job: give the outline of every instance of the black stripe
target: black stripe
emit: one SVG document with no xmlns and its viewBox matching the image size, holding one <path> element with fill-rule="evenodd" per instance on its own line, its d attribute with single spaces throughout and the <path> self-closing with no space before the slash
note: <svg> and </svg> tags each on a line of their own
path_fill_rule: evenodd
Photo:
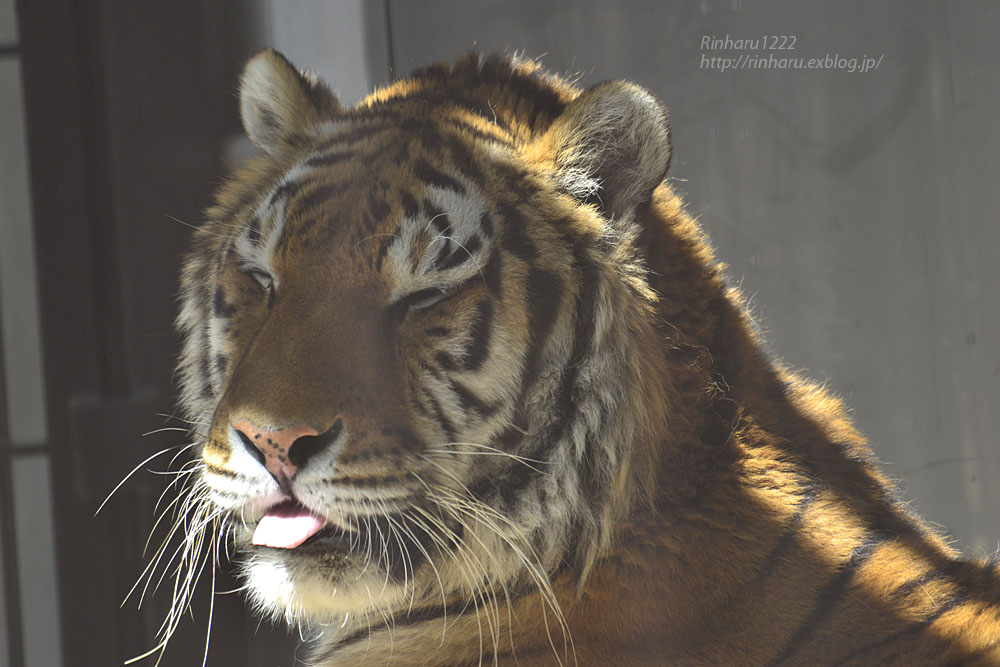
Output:
<svg viewBox="0 0 1000 667">
<path fill-rule="evenodd" d="M 419 206 L 414 196 L 408 192 L 402 192 L 400 198 L 404 217 L 411 218 L 416 218 L 419 214 Z"/>
<path fill-rule="evenodd" d="M 457 244 L 455 248 L 449 256 L 440 264 L 436 267 L 440 271 L 446 271 L 461 265 L 473 258 L 473 254 L 481 247 L 481 242 L 478 236 L 474 236 L 463 245 Z"/>
<path fill-rule="evenodd" d="M 953 579 L 965 565 L 965 562 L 956 560 L 951 562 L 943 568 L 933 568 L 920 576 L 905 582 L 889 593 L 891 597 L 897 600 L 902 600 L 918 588 L 924 586 L 929 583 L 941 579 Z"/>
<path fill-rule="evenodd" d="M 471 390 L 463 384 L 457 381 L 451 381 L 450 388 L 454 391 L 458 398 L 463 411 L 473 410 L 483 417 L 489 417 L 496 413 L 500 406 L 497 404 L 488 404 Z"/>
<path fill-rule="evenodd" d="M 501 293 L 502 278 L 501 269 L 501 258 L 499 250 L 495 246 L 492 250 L 490 257 L 482 271 L 482 277 L 486 286 L 494 297 L 499 297 Z"/>
<path fill-rule="evenodd" d="M 464 142 L 464 138 L 452 133 L 446 135 L 445 142 L 451 155 L 452 160 L 458 172 L 478 186 L 482 187 L 485 179 L 478 165 L 474 160 L 471 152 Z"/>
<path fill-rule="evenodd" d="M 529 313 L 529 339 L 531 343 L 525 360 L 521 383 L 522 392 L 531 389 L 540 370 L 541 353 L 545 348 L 558 316 L 563 294 L 563 283 L 555 273 L 533 267 L 529 270 L 527 282 L 527 297 Z"/>
<path fill-rule="evenodd" d="M 257 103 L 254 107 L 261 124 L 264 125 L 265 143 L 271 143 L 277 141 L 277 135 L 280 129 L 281 123 L 280 118 L 270 109 Z"/>
<path fill-rule="evenodd" d="M 518 201 L 524 202 L 539 194 L 539 190 L 538 185 L 529 180 L 529 174 L 527 170 L 510 163 L 499 163 L 494 166 L 495 172 L 500 185 L 505 185 L 510 191 L 519 193 Z"/>
<path fill-rule="evenodd" d="M 423 200 L 423 210 L 438 233 L 442 235 L 448 235 L 451 230 L 450 220 L 445 212 L 428 200 Z"/>
<path fill-rule="evenodd" d="M 298 237 L 303 238 L 310 233 L 320 220 L 320 218 L 316 216 L 312 216 L 300 223 L 294 231 L 294 235 Z M 284 234 L 282 239 L 281 246 L 284 247 L 290 241 L 289 234 Z"/>
<path fill-rule="evenodd" d="M 556 393 L 555 404 L 551 412 L 557 417 L 546 433 L 537 436 L 535 448 L 526 455 L 530 458 L 545 462 L 549 461 L 568 428 L 576 418 L 578 403 L 573 399 L 581 363 L 589 353 L 593 341 L 595 321 L 595 301 L 599 276 L 597 268 L 582 248 L 576 248 L 574 252 L 574 263 L 579 275 L 579 290 L 576 296 L 573 347 Z M 538 473 L 527 466 L 518 465 L 509 468 L 501 478 L 489 481 L 481 480 L 475 490 L 482 495 L 492 489 L 499 490 L 501 501 L 511 507 L 528 486 L 538 477 Z M 496 442 L 491 445 L 508 452 L 522 439 L 526 424 L 522 417 L 517 427 L 512 426 L 501 433 Z M 523 406 L 527 395 L 527 388 L 522 381 L 520 397 L 518 403 Z"/>
<path fill-rule="evenodd" d="M 391 209 L 385 200 L 377 200 L 373 194 L 370 194 L 368 201 L 368 211 L 374 224 L 386 219 Z"/>
<path fill-rule="evenodd" d="M 588 504 L 596 516 L 600 511 L 604 506 L 609 478 L 609 474 L 612 468 L 608 449 L 601 444 L 596 433 L 588 429 L 584 444 L 584 456 L 582 457 L 580 478 L 584 502 Z M 583 563 L 582 555 L 588 551 L 589 546 L 580 541 L 577 553 Z M 608 417 L 602 409 L 601 422 L 603 423 Z"/>
<path fill-rule="evenodd" d="M 335 147 L 356 142 L 361 140 L 366 139 L 390 129 L 390 127 L 379 123 L 369 123 L 351 129 L 343 131 L 325 140 L 316 146 L 314 152 L 324 152 Z"/>
<path fill-rule="evenodd" d="M 332 199 L 337 195 L 342 193 L 350 186 L 350 182 L 340 182 L 342 183 L 328 184 L 318 187 L 303 195 L 295 200 L 295 207 L 297 211 L 308 211 Z"/>
<path fill-rule="evenodd" d="M 469 486 L 469 492 L 475 499 L 491 504 L 496 504 L 501 511 L 506 507 L 513 507 L 522 492 L 539 474 L 537 470 L 525 465 L 512 465 L 501 476 L 483 476 Z M 527 424 L 524 415 L 518 415 L 511 424 L 490 439 L 489 445 L 503 452 L 515 452 L 523 439 Z"/>
<path fill-rule="evenodd" d="M 452 610 L 453 615 L 458 608 L 458 616 L 469 607 L 469 601 L 463 598 L 459 600 L 454 600 L 450 603 L 430 605 L 408 610 L 405 617 L 392 619 L 392 628 L 403 628 L 441 618 L 448 614 L 448 608 Z M 331 659 L 346 646 L 363 641 L 368 641 L 374 631 L 388 629 L 384 623 L 373 627 L 366 627 L 349 635 L 331 647 L 328 652 L 318 657 L 320 662 Z M 504 598 L 513 602 L 536 591 L 532 586 L 520 586 L 516 588 L 508 586 Z M 412 527 L 414 522 L 408 522 L 408 527 Z M 449 536 L 441 536 L 447 540 Z"/>
<path fill-rule="evenodd" d="M 210 337 L 208 333 L 206 324 L 199 333 L 201 339 L 204 343 L 200 357 L 201 357 L 199 368 L 204 370 L 207 380 L 212 388 L 212 396 L 214 397 L 216 391 L 221 383 L 221 378 L 214 371 L 212 364 L 211 351 L 209 347 L 209 341 Z"/>
<path fill-rule="evenodd" d="M 237 311 L 237 306 L 226 301 L 224 292 L 221 287 L 217 287 L 214 294 L 212 304 L 212 311 L 215 316 L 230 319 Z"/>
<path fill-rule="evenodd" d="M 378 533 L 386 537 L 386 547 L 384 555 L 378 558 L 385 564 L 390 575 L 397 583 L 401 583 L 408 578 L 412 579 L 414 574 L 428 557 L 434 545 L 434 539 L 423 527 L 409 520 L 404 515 L 395 515 L 391 517 L 378 516 L 373 519 Z"/>
<path fill-rule="evenodd" d="M 465 188 L 459 181 L 452 177 L 431 166 L 425 159 L 419 159 L 414 167 L 414 172 L 418 179 L 429 185 L 451 190 L 459 194 L 466 194 Z"/>
<path fill-rule="evenodd" d="M 433 605 L 417 609 L 412 609 L 406 613 L 406 618 L 394 618 L 392 622 L 392 628 L 403 628 L 444 617 L 448 611 L 446 605 Z M 359 630 L 342 641 L 337 643 L 337 649 L 362 639 L 367 639 L 371 631 L 370 627 L 363 630 Z M 461 601 L 456 601 L 452 607 L 452 610 L 463 605 Z M 337 653 L 331 652 L 329 657 L 334 657 Z"/>
<path fill-rule="evenodd" d="M 538 474 L 526 465 L 514 465 L 499 476 L 484 475 L 468 485 L 470 495 L 477 500 L 493 505 L 502 511 L 504 506 L 511 507 L 522 489 Z M 488 445 L 505 452 L 514 452 L 523 439 L 527 424 L 522 414 L 518 415 L 512 422 L 497 434 L 490 438 Z"/>
<path fill-rule="evenodd" d="M 449 614 L 448 609 L 454 614 L 456 609 L 461 609 L 467 606 L 467 599 L 454 600 L 451 605 L 435 605 L 409 610 L 403 618 L 393 618 L 391 626 L 393 629 L 407 627 L 421 623 L 443 618 Z M 318 657 L 318 663 L 322 663 L 335 657 L 346 646 L 363 641 L 368 641 L 373 633 L 388 628 L 384 623 L 373 627 L 366 627 L 355 632 L 335 644 L 325 653 L 314 658 Z"/>
<path fill-rule="evenodd" d="M 512 464 L 496 485 L 498 487 L 500 508 L 515 508 L 519 500 L 531 483 L 540 478 L 542 474 L 538 465 L 530 465 Z M 512 429 L 502 434 L 505 440 L 516 440 L 521 434 Z M 497 448 L 507 452 L 511 449 L 498 446 Z"/>
<path fill-rule="evenodd" d="M 324 482 L 331 485 L 346 486 L 357 488 L 385 488 L 398 484 L 405 483 L 410 477 L 406 474 L 402 473 L 397 475 L 375 476 L 366 475 L 360 476 L 343 475 L 325 479 Z M 371 460 L 375 459 L 384 460 L 384 457 L 374 456 L 367 456 L 363 458 L 352 457 L 347 460 L 351 463 L 354 464 L 367 460 Z"/>
<path fill-rule="evenodd" d="M 812 610 L 806 619 L 793 633 L 780 653 L 771 660 L 767 665 L 775 666 L 787 661 L 817 631 L 828 616 L 832 613 L 841 597 L 846 593 L 847 588 L 859 570 L 885 538 L 882 534 L 871 533 L 865 536 L 854 550 L 846 563 L 842 564 L 838 571 L 820 592 Z"/>
<path fill-rule="evenodd" d="M 444 413 L 439 402 L 431 395 L 429 391 L 424 391 L 425 396 L 431 408 L 432 417 L 436 420 L 441 428 L 444 432 L 449 442 L 455 440 L 455 430 L 454 426 Z"/>
<path fill-rule="evenodd" d="M 423 210 L 430 220 L 430 224 L 434 227 L 438 235 L 443 238 L 443 242 L 433 261 L 434 266 L 439 265 L 450 252 L 451 248 L 451 243 L 450 239 L 451 227 L 450 220 L 447 214 L 428 200 L 423 200 Z M 416 273 L 416 265 L 412 268 Z"/>
<path fill-rule="evenodd" d="M 903 630 L 893 633 L 867 645 L 851 652 L 834 663 L 833 667 L 846 664 L 866 654 L 901 640 L 909 638 L 926 630 L 939 618 L 949 611 L 964 603 L 968 597 L 966 591 L 961 591 L 950 597 L 931 614 L 921 621 L 912 624 Z"/>
<path fill-rule="evenodd" d="M 237 473 L 225 468 L 224 468 L 202 461 L 201 463 L 206 471 L 220 477 L 224 477 L 230 479 L 234 479 L 238 478 Z M 216 446 L 218 450 L 225 452 L 232 452 L 228 447 L 225 448 Z M 233 494 L 231 495 L 235 496 L 238 494 Z"/>
<path fill-rule="evenodd" d="M 356 155 L 356 151 L 346 150 L 315 156 L 305 163 L 307 167 L 325 167 L 333 165 L 351 158 Z"/>
<path fill-rule="evenodd" d="M 426 288 L 412 293 L 389 305 L 384 314 L 384 324 L 383 329 L 388 331 L 387 327 L 393 326 L 404 318 L 409 311 L 423 301 L 441 295 L 441 290 L 437 288 Z"/>
<path fill-rule="evenodd" d="M 466 370 L 478 370 L 482 365 L 488 354 L 493 322 L 493 305 L 489 299 L 484 299 L 477 304 L 476 320 L 470 330 L 470 341 L 466 348 L 463 366 Z"/>
<path fill-rule="evenodd" d="M 509 147 L 514 147 L 514 143 L 505 137 L 484 131 L 465 121 L 458 118 L 450 117 L 445 119 L 449 123 L 457 128 L 462 132 L 470 134 L 476 138 L 488 142 L 497 143 Z M 492 123 L 492 115 L 488 117 L 472 109 L 466 109 L 471 113 L 481 118 L 498 129 L 503 129 L 498 125 Z M 460 158 L 455 157 L 456 164 L 461 165 Z"/>
<path fill-rule="evenodd" d="M 395 238 L 393 237 L 389 237 L 382 240 L 376 257 L 375 266 L 375 271 L 381 271 L 384 260 Z"/>
<path fill-rule="evenodd" d="M 558 93 L 549 83 L 544 81 L 537 75 L 518 70 L 506 56 L 495 54 L 490 56 L 483 62 L 480 72 L 484 78 L 493 79 L 516 99 L 522 100 L 531 110 L 530 116 L 533 120 L 540 114 L 548 118 L 553 118 L 563 111 L 565 106 Z"/>
<path fill-rule="evenodd" d="M 451 253 L 451 224 L 448 219 L 448 216 L 443 213 L 440 213 L 431 218 L 431 222 L 438 231 L 438 238 L 443 241 L 432 263 L 437 270 L 441 271 L 441 266 Z"/>
<path fill-rule="evenodd" d="M 273 206 L 279 199 L 292 197 L 300 190 L 300 184 L 295 181 L 290 181 L 284 183 L 274 190 L 268 201 L 268 206 Z"/>
<path fill-rule="evenodd" d="M 503 221 L 503 231 L 502 244 L 506 250 L 526 262 L 532 262 L 537 256 L 537 249 L 526 233 L 527 224 L 523 215 L 515 205 L 504 205 L 501 209 L 500 214 Z"/>
<path fill-rule="evenodd" d="M 258 216 L 254 216 L 247 225 L 247 238 L 255 245 L 259 244 L 261 237 L 261 222 Z"/>
<path fill-rule="evenodd" d="M 447 352 L 440 351 L 435 355 L 435 359 L 441 368 L 449 371 L 456 370 L 458 367 L 453 358 Z"/>
<path fill-rule="evenodd" d="M 749 582 L 747 586 L 754 586 L 766 580 L 773 572 L 779 563 L 787 558 L 801 531 L 801 525 L 807 512 L 817 497 L 814 490 L 810 489 L 802 496 L 796 511 L 785 530 L 765 557 L 762 565 Z"/>
<path fill-rule="evenodd" d="M 435 418 L 428 407 L 421 401 L 420 401 L 415 397 L 409 400 L 410 405 L 421 415 L 426 418 L 432 420 Z M 429 371 L 433 375 L 437 376 L 438 374 L 436 370 L 426 364 L 421 364 L 422 367 Z"/>
<path fill-rule="evenodd" d="M 484 211 L 481 215 L 480 220 L 480 225 L 483 235 L 488 239 L 493 239 L 495 235 L 493 223 L 489 213 Z"/>
<path fill-rule="evenodd" d="M 419 361 L 419 367 L 431 375 L 431 376 L 440 381 L 447 381 L 440 369 L 433 366 L 425 361 Z M 422 411 L 423 416 L 431 416 L 428 412 Z"/>
<path fill-rule="evenodd" d="M 429 336 L 436 337 L 443 337 L 451 335 L 451 330 L 445 327 L 436 326 L 426 329 L 424 333 Z"/>
<path fill-rule="evenodd" d="M 397 129 L 414 136 L 424 145 L 432 149 L 436 148 L 440 141 L 440 134 L 438 126 L 432 120 L 407 114 L 397 116 L 395 122 Z"/>
<path fill-rule="evenodd" d="M 574 264 L 580 276 L 579 289 L 576 296 L 575 307 L 574 337 L 571 355 L 557 391 L 554 413 L 560 416 L 553 426 L 551 435 L 544 439 L 546 445 L 538 458 L 546 461 L 562 436 L 566 429 L 576 418 L 577 404 L 573 397 L 581 364 L 590 351 L 595 330 L 595 302 L 598 297 L 599 277 L 598 269 L 583 249 L 576 248 L 574 252 Z"/>
<path fill-rule="evenodd" d="M 464 243 L 465 256 L 470 256 L 476 253 L 482 246 L 482 240 L 478 234 L 475 234 Z"/>
</svg>

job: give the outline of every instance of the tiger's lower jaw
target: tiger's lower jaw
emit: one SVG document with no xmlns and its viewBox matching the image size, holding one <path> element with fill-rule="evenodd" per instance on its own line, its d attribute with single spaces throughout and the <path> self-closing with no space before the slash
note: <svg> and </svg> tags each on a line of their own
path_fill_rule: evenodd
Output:
<svg viewBox="0 0 1000 667">
<path fill-rule="evenodd" d="M 346 550 L 309 548 L 277 549 L 266 547 L 251 547 L 245 550 L 241 565 L 241 576 L 246 582 L 246 591 L 251 604 L 261 616 L 284 620 L 289 625 L 342 623 L 348 614 L 363 614 L 379 608 L 393 608 L 402 603 L 407 588 L 393 581 L 385 571 L 363 561 Z"/>
<path fill-rule="evenodd" d="M 484 605 L 504 605 L 510 602 L 496 602 L 510 596 L 512 600 L 527 591 L 546 587 L 526 573 L 520 560 L 509 554 L 507 560 L 495 544 L 492 559 L 480 553 L 435 554 L 436 558 L 410 561 L 407 554 L 401 576 L 394 576 L 392 567 L 387 568 L 388 555 L 369 554 L 366 549 L 324 539 L 322 532 L 293 550 L 251 545 L 248 535 L 237 540 L 241 577 L 246 583 L 246 594 L 253 609 L 260 616 L 283 622 L 290 627 L 310 627 L 330 636 L 380 625 L 385 618 L 409 618 L 415 608 L 447 606 L 446 616 L 451 618 Z"/>
<path fill-rule="evenodd" d="M 350 529 L 328 522 L 325 527 L 276 534 L 274 529 L 264 529 L 264 518 L 250 524 L 243 524 L 234 536 L 249 597 L 263 615 L 285 619 L 288 623 L 344 621 L 345 615 L 392 609 L 419 596 L 415 591 L 426 591 L 433 586 L 435 596 L 440 594 L 440 585 L 431 573 L 435 568 L 425 563 L 432 552 L 440 557 L 440 549 L 433 545 L 435 536 L 407 527 L 404 518 L 388 516 L 371 516 L 361 519 L 353 518 L 345 523 Z M 438 544 L 445 544 L 441 537 L 437 537 Z"/>
<path fill-rule="evenodd" d="M 324 529 L 295 548 L 276 548 L 251 544 L 251 532 L 248 528 L 236 541 L 242 577 L 246 582 L 247 596 L 260 615 L 283 620 L 290 625 L 313 623 L 323 625 L 344 623 L 346 615 L 360 616 L 403 608 L 425 599 L 440 599 L 444 585 L 438 575 L 439 568 L 427 562 L 428 547 L 404 544 L 402 540 L 382 540 L 372 535 L 348 535 L 336 529 Z"/>
</svg>

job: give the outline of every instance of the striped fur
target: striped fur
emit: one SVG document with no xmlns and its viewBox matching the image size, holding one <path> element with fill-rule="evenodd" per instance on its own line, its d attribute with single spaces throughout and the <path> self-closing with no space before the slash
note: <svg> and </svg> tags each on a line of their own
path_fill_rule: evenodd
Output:
<svg viewBox="0 0 1000 667">
<path fill-rule="evenodd" d="M 994 562 L 964 561 L 897 499 L 838 400 L 765 356 L 738 291 L 727 285 L 702 233 L 664 180 L 670 149 L 666 119 L 655 100 L 636 86 L 614 81 L 583 92 L 526 62 L 474 55 L 419 71 L 343 111 L 324 85 L 268 50 L 250 61 L 241 84 L 244 125 L 262 155 L 228 178 L 196 236 L 182 276 L 182 405 L 204 443 L 191 496 L 219 537 L 235 545 L 253 606 L 310 632 L 314 664 L 716 665 L 993 664 L 1000 661 L 1000 590 Z M 283 489 L 231 427 L 240 419 L 271 428 L 306 425 L 330 436 Z M 263 513 L 288 495 L 331 521 L 325 537 L 292 550 L 253 547 L 249 538 Z"/>
</svg>

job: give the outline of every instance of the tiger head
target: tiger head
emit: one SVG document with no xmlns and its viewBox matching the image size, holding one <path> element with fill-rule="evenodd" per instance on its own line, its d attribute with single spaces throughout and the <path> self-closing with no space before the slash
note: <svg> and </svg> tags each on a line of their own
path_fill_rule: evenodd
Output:
<svg viewBox="0 0 1000 667">
<path fill-rule="evenodd" d="M 642 231 L 635 221 L 665 177 L 671 154 L 666 114 L 648 91 L 618 80 L 582 91 L 539 73 L 533 63 L 468 55 L 453 66 L 424 69 L 344 110 L 327 87 L 271 50 L 252 57 L 242 74 L 240 104 L 244 128 L 260 154 L 227 179 L 196 238 L 183 272 L 179 327 L 185 340 L 180 366 L 183 407 L 203 441 L 192 502 L 237 550 L 252 601 L 264 611 L 288 620 L 355 629 L 422 604 L 446 605 L 457 616 L 490 596 L 540 593 L 553 611 L 560 604 L 550 585 L 554 575 L 570 571 L 577 587 L 614 541 L 622 520 L 652 484 L 656 440 L 669 417 L 651 291 L 638 245 Z"/>
</svg>

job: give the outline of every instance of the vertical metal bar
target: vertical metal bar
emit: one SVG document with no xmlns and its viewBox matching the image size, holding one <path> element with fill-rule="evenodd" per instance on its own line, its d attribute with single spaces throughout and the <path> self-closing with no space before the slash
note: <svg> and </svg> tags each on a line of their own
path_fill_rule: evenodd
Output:
<svg viewBox="0 0 1000 667">
<path fill-rule="evenodd" d="M 21 620 L 19 574 L 15 536 L 15 518 L 13 504 L 14 500 L 12 472 L 12 449 L 9 437 L 4 376 L 3 335 L 0 329 L 0 546 L 2 550 L 5 569 L 4 578 L 4 588 L 7 632 L 8 636 L 8 659 L 11 667 L 24 667 L 24 652 Z"/>
</svg>

